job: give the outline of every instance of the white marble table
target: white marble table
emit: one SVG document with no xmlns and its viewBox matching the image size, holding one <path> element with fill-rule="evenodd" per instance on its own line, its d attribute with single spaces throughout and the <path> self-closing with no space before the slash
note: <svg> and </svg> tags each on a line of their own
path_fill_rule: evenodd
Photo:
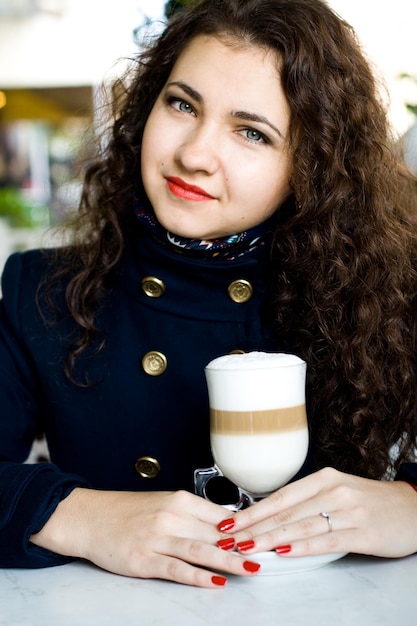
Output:
<svg viewBox="0 0 417 626">
<path fill-rule="evenodd" d="M 214 590 L 198 589 L 162 581 L 125 578 L 111 574 L 81 562 L 44 570 L 0 570 L 0 626 L 166 626 L 170 625 L 195 626 L 208 625 L 273 626 L 417 626 L 417 555 L 397 560 L 378 559 L 348 555 L 342 559 L 310 572 L 246 578 L 230 577 L 226 587 Z"/>
</svg>

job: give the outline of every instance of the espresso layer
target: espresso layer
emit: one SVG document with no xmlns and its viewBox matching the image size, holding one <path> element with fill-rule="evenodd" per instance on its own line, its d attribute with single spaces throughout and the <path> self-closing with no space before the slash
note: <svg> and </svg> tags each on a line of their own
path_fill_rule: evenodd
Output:
<svg viewBox="0 0 417 626">
<path fill-rule="evenodd" d="M 306 409 L 304 404 L 286 408 L 255 411 L 227 411 L 215 409 L 210 409 L 211 432 L 217 434 L 258 434 L 273 433 L 279 431 L 283 432 L 301 429 L 307 427 Z"/>
</svg>

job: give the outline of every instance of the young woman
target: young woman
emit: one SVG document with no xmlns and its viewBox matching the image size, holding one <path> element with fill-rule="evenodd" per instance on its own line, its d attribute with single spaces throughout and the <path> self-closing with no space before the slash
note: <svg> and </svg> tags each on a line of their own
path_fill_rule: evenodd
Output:
<svg viewBox="0 0 417 626">
<path fill-rule="evenodd" d="M 6 567 L 43 567 L 82 557 L 112 572 L 139 577 L 156 577 L 207 587 L 223 586 L 227 578 L 215 572 L 252 576 L 259 570 L 255 553 L 274 549 L 287 556 L 350 551 L 397 557 L 417 551 L 417 493 L 410 483 L 417 482 L 413 462 L 417 430 L 416 356 L 416 198 L 411 179 L 391 151 L 387 124 L 371 72 L 351 29 L 320 0 L 202 0 L 170 22 L 162 36 L 140 55 L 104 153 L 87 171 L 74 244 L 59 250 L 12 255 L 4 271 L 0 315 L 0 565 Z M 225 520 L 224 507 L 193 495 L 193 469 L 211 464 L 204 366 L 214 357 L 234 351 L 291 351 L 308 363 L 308 409 L 312 446 L 302 477 L 261 502 Z M 52 463 L 23 464 L 34 436 L 46 433 Z"/>
</svg>

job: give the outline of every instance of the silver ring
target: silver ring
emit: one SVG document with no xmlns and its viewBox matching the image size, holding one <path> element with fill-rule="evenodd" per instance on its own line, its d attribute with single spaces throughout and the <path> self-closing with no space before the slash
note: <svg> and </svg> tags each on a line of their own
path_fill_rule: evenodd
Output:
<svg viewBox="0 0 417 626">
<path fill-rule="evenodd" d="M 327 512 L 321 512 L 319 515 L 327 520 L 328 526 L 328 532 L 332 532 L 333 528 L 332 526 L 332 522 L 330 514 Z"/>
</svg>

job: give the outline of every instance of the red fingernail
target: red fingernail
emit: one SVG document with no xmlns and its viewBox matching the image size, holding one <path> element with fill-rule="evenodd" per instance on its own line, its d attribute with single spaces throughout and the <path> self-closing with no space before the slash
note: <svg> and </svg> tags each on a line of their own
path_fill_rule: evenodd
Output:
<svg viewBox="0 0 417 626">
<path fill-rule="evenodd" d="M 259 565 L 261 564 L 251 561 L 245 561 L 243 564 L 244 569 L 249 572 L 254 573 L 258 572 L 261 566 Z"/>
<path fill-rule="evenodd" d="M 226 578 L 221 576 L 215 575 L 216 576 L 212 576 L 212 583 L 218 586 L 223 586 L 226 584 L 227 580 Z"/>
<path fill-rule="evenodd" d="M 217 541 L 218 548 L 219 547 L 224 550 L 231 550 L 234 548 L 235 544 L 235 540 L 232 538 L 227 538 Z"/>
<path fill-rule="evenodd" d="M 416 491 L 417 491 L 417 486 L 411 483 L 407 483 L 410 487 Z"/>
<path fill-rule="evenodd" d="M 292 546 L 288 544 L 286 545 L 282 545 L 275 548 L 276 553 L 279 554 L 285 554 L 291 552 L 292 547 L 290 547 Z"/>
<path fill-rule="evenodd" d="M 255 546 L 255 542 L 252 540 L 246 540 L 248 541 L 239 542 L 236 546 L 239 551 L 246 551 L 254 548 Z"/>
<path fill-rule="evenodd" d="M 233 518 L 229 518 L 225 520 L 224 520 L 219 523 L 217 527 L 220 532 L 226 532 L 232 529 L 235 523 Z"/>
</svg>

